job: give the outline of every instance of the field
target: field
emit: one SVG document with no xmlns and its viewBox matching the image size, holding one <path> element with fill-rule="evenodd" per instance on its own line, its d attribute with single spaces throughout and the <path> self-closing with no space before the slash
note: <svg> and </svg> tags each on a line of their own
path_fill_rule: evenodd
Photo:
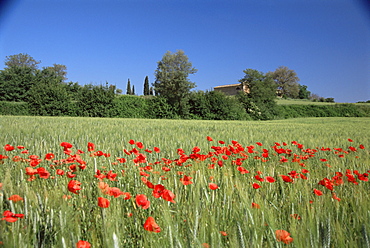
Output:
<svg viewBox="0 0 370 248">
<path fill-rule="evenodd" d="M 287 99 L 277 98 L 276 102 L 277 102 L 278 105 L 328 105 L 343 104 L 347 104 L 345 103 L 340 103 L 322 102 L 318 102 L 320 101 L 314 102 L 310 100 L 302 99 Z M 369 104 L 367 103 L 351 103 L 357 105 L 362 105 L 369 106 Z"/>
<path fill-rule="evenodd" d="M 3 247 L 90 247 L 149 247 L 370 247 L 370 188 L 368 178 L 370 170 L 370 118 L 312 118 L 257 122 L 233 121 L 203 121 L 169 120 L 29 117 L 1 116 L 0 159 L 0 211 L 3 215 L 0 227 L 0 240 Z"/>
</svg>

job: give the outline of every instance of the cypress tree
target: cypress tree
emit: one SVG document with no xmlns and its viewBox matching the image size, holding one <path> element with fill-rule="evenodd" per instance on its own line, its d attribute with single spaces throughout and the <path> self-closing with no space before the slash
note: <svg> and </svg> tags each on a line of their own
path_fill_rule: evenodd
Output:
<svg viewBox="0 0 370 248">
<path fill-rule="evenodd" d="M 133 84 L 132 88 L 131 95 L 135 95 L 135 89 Z"/>
<path fill-rule="evenodd" d="M 143 91 L 144 95 L 145 96 L 150 94 L 149 86 L 149 83 L 148 76 L 145 77 L 144 88 L 144 93 Z"/>
<path fill-rule="evenodd" d="M 127 95 L 131 95 L 132 94 L 130 82 L 130 79 L 128 79 L 127 88 L 126 93 Z"/>
</svg>

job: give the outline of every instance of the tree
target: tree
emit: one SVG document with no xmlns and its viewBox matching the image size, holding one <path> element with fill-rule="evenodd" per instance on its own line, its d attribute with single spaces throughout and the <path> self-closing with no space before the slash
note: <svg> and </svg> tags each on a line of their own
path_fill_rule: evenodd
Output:
<svg viewBox="0 0 370 248">
<path fill-rule="evenodd" d="M 127 95 L 131 95 L 132 94 L 130 82 L 130 79 L 128 79 L 126 93 Z"/>
<path fill-rule="evenodd" d="M 65 65 L 59 64 L 52 64 L 54 65 L 50 67 L 46 67 L 49 69 L 55 72 L 57 76 L 61 78 L 63 82 L 64 81 L 67 80 L 67 76 L 66 78 L 67 72 L 67 67 Z"/>
<path fill-rule="evenodd" d="M 188 61 L 188 58 L 182 50 L 177 50 L 177 53 L 166 52 L 162 58 L 162 60 L 158 62 L 158 66 L 155 72 L 155 82 L 152 84 L 154 88 L 156 95 L 166 98 L 169 104 L 172 105 L 176 112 L 180 115 L 186 114 L 187 104 L 187 100 L 191 89 L 195 88 L 196 84 L 192 82 L 188 79 L 189 74 L 193 74 L 197 72 L 196 68 L 192 67 L 192 63 Z"/>
<path fill-rule="evenodd" d="M 135 95 L 135 89 L 133 84 L 132 88 L 131 95 Z"/>
<path fill-rule="evenodd" d="M 248 93 L 241 92 L 236 96 L 243 104 L 247 112 L 253 119 L 257 119 L 262 120 L 272 119 L 277 112 L 276 107 L 277 105 L 275 100 L 276 98 L 276 85 L 274 81 L 270 75 L 253 69 L 244 69 L 245 76 L 238 81 L 240 82 L 248 87 L 249 91 Z"/>
<path fill-rule="evenodd" d="M 37 72 L 35 78 L 35 82 L 31 89 L 27 100 L 30 113 L 34 115 L 54 116 L 69 115 L 71 114 L 71 108 L 70 104 L 72 99 L 69 94 L 67 90 L 66 84 L 62 83 L 63 78 L 55 71 L 47 67 L 42 70 Z"/>
<path fill-rule="evenodd" d="M 290 68 L 284 66 L 280 66 L 273 72 L 269 72 L 268 75 L 272 77 L 276 83 L 278 91 L 282 97 L 297 98 L 299 93 L 299 85 L 298 83 L 299 79 L 295 71 L 293 70 L 288 69 Z"/>
<path fill-rule="evenodd" d="M 19 102 L 26 101 L 29 94 L 29 91 L 33 85 L 35 81 L 35 72 L 32 68 L 15 66 L 6 68 L 0 72 L 0 101 L 14 101 Z"/>
<path fill-rule="evenodd" d="M 144 96 L 151 94 L 150 93 L 149 84 L 148 76 L 145 77 L 144 88 L 143 92 Z"/>
<path fill-rule="evenodd" d="M 37 61 L 27 54 L 20 53 L 15 55 L 6 56 L 5 64 L 8 68 L 17 67 L 25 67 L 30 68 L 33 70 L 37 70 L 38 68 L 38 64 L 42 63 L 40 62 L 42 61 Z"/>
<path fill-rule="evenodd" d="M 6 66 L 4 70 L 0 71 L 0 100 L 7 101 L 26 101 L 27 99 L 28 93 L 32 86 L 34 82 L 34 78 L 37 71 L 38 65 L 41 62 L 34 60 L 30 55 L 21 53 L 14 55 L 6 56 L 5 63 Z"/>
<path fill-rule="evenodd" d="M 307 90 L 307 86 L 305 85 L 299 85 L 299 91 L 298 98 L 301 99 L 309 99 L 311 92 Z"/>
<path fill-rule="evenodd" d="M 91 84 L 86 85 L 81 89 L 77 104 L 82 112 L 78 116 L 101 117 L 109 117 L 112 111 L 113 107 L 113 102 L 115 98 L 115 94 L 113 88 L 108 86 L 108 82 L 104 87 L 103 85 L 95 86 Z"/>
</svg>

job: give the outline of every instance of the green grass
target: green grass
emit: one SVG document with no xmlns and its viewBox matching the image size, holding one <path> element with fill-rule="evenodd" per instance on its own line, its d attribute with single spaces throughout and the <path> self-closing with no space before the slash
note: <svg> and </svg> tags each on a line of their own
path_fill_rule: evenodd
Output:
<svg viewBox="0 0 370 248">
<path fill-rule="evenodd" d="M 340 103 L 322 102 L 316 101 L 318 102 L 314 102 L 310 100 L 306 99 L 287 99 L 277 98 L 276 102 L 280 105 L 327 105 L 342 104 Z M 368 106 L 370 104 L 366 103 L 354 103 L 352 104 L 359 105 L 364 105 Z M 343 104 L 345 104 L 344 102 Z"/>
<path fill-rule="evenodd" d="M 333 200 L 330 190 L 317 183 L 324 178 L 332 178 L 336 172 L 346 173 L 347 169 L 364 173 L 369 170 L 370 118 L 312 118 L 259 122 L 122 119 L 29 117 L 1 116 L 0 121 L 0 145 L 10 144 L 14 146 L 24 145 L 30 154 L 21 154 L 19 149 L 8 152 L 2 150 L 0 154 L 9 156 L 0 166 L 0 181 L 3 185 L 0 198 L 0 213 L 6 210 L 25 214 L 25 218 L 12 223 L 1 221 L 0 238 L 4 247 L 74 247 L 78 240 L 87 240 L 95 247 L 202 247 L 203 242 L 213 247 L 286 247 L 284 243 L 276 242 L 275 231 L 281 229 L 288 231 L 294 240 L 290 247 L 369 247 L 370 190 L 369 183 L 357 179 L 358 185 L 345 181 L 343 185 L 334 187 L 337 195 L 342 201 Z M 14 162 L 10 159 L 17 154 L 26 159 L 30 155 L 38 155 L 42 160 L 46 153 L 53 152 L 57 160 L 68 158 L 59 143 L 68 142 L 73 144 L 72 155 L 79 149 L 87 153 L 80 155 L 87 164 L 86 170 L 77 170 L 75 179 L 81 182 L 82 189 L 78 195 L 70 193 L 67 188 L 69 177 L 56 175 L 56 168 L 68 171 L 71 164 L 51 166 L 52 162 L 43 160 L 37 167 L 44 167 L 51 173 L 48 179 L 37 178 L 29 182 L 25 173 L 28 162 Z M 174 163 L 164 164 L 162 158 L 174 160 L 180 158 L 176 150 L 181 147 L 189 157 L 195 145 L 201 149 L 200 154 L 207 154 L 212 151 L 211 146 L 230 146 L 232 140 L 237 141 L 248 151 L 247 146 L 254 145 L 254 153 L 247 153 L 248 157 L 241 165 L 251 172 L 242 175 L 230 161 L 244 157 L 238 153 L 229 154 L 222 167 L 208 157 L 205 161 L 189 159 L 181 166 Z M 116 187 L 133 195 L 130 200 L 104 195 L 98 187 L 98 181 L 94 176 L 94 167 L 103 171 L 111 170 L 117 174 L 117 181 L 103 180 L 111 187 Z M 162 184 L 176 195 L 175 203 L 168 202 L 161 198 L 153 198 L 151 190 L 143 183 L 138 168 L 151 165 L 154 171 L 146 171 L 149 175 L 148 179 L 154 184 Z M 141 151 L 147 158 L 148 163 L 137 166 L 133 163 L 134 155 L 126 155 L 122 149 L 130 150 L 135 146 L 128 143 L 130 139 L 142 142 L 146 148 L 160 147 L 161 153 L 148 153 Z M 292 162 L 293 154 L 306 155 L 292 141 L 303 144 L 305 149 L 316 149 L 314 156 L 302 161 L 305 167 L 296 162 Z M 298 178 L 292 183 L 286 183 L 280 178 L 293 170 L 299 172 L 303 169 L 308 169 L 307 180 Z M 143 225 L 148 216 L 154 217 L 161 229 L 161 233 L 154 233 L 144 230 Z M 91 157 L 87 151 L 87 142 L 94 142 L 97 150 L 110 153 L 110 157 Z M 138 193 L 147 195 L 152 204 L 145 210 L 136 206 L 135 197 Z M 291 158 L 286 154 L 277 154 L 272 147 L 276 142 L 288 144 L 284 148 L 292 149 Z M 349 146 L 357 147 L 357 151 L 346 154 L 341 159 L 332 148 L 342 148 L 347 152 Z M 273 183 L 259 182 L 254 177 L 258 171 L 262 172 L 261 177 L 272 176 L 277 180 Z M 102 209 L 97 204 L 97 197 L 104 197 L 110 200 L 110 208 Z M 179 181 L 185 175 L 190 176 L 193 183 L 185 186 Z M 16 193 L 25 199 L 14 203 L 7 198 Z M 262 149 L 269 149 L 268 162 L 261 161 Z M 210 181 L 219 185 L 219 189 L 213 191 L 208 188 Z M 113 164 L 118 156 L 128 160 L 123 164 Z M 322 190 L 323 196 L 317 196 L 312 193 L 314 188 Z M 258 203 L 262 208 L 255 209 L 251 207 L 252 202 Z M 287 157 L 290 162 L 280 163 L 281 156 Z M 262 187 L 256 190 L 251 186 L 258 182 Z M 330 147 L 332 151 L 321 151 L 320 147 Z M 290 214 L 299 214 L 300 220 L 292 218 Z M 213 170 L 208 168 L 212 161 L 216 164 Z M 205 136 L 211 136 L 215 141 L 208 142 Z M 164 165 L 172 170 L 168 172 L 162 171 Z M 227 236 L 220 235 L 220 231 L 227 231 Z M 226 141 L 224 145 L 218 144 L 218 140 Z M 69 195 L 72 199 L 63 199 L 64 195 Z M 212 157 L 222 160 L 221 155 Z M 255 142 L 262 142 L 262 148 Z M 359 149 L 361 143 L 366 149 Z M 319 159 L 328 159 L 324 163 Z"/>
</svg>

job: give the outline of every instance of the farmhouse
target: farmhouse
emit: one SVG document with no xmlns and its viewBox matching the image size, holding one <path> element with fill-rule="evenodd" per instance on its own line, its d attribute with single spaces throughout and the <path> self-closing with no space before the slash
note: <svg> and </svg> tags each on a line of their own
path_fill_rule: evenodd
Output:
<svg viewBox="0 0 370 248">
<path fill-rule="evenodd" d="M 248 87 L 244 85 L 243 84 L 243 87 L 241 83 L 237 83 L 239 84 L 235 84 L 223 85 L 214 87 L 215 92 L 216 91 L 220 91 L 226 94 L 227 95 L 235 95 L 242 90 L 246 93 L 250 92 L 249 91 Z"/>
</svg>

